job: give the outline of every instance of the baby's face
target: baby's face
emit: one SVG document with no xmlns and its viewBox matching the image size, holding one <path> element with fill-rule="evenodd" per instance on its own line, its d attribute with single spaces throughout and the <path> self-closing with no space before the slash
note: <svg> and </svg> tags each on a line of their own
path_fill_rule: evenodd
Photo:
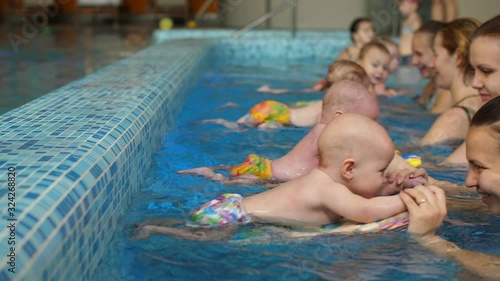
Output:
<svg viewBox="0 0 500 281">
<path fill-rule="evenodd" d="M 371 22 L 366 21 L 359 23 L 358 30 L 353 35 L 354 40 L 359 43 L 364 44 L 365 44 L 372 41 L 375 37 L 375 31 L 373 26 Z"/>
<path fill-rule="evenodd" d="M 385 172 L 394 157 L 394 147 L 391 141 L 388 143 L 377 145 L 378 150 L 370 152 L 369 156 L 364 157 L 359 159 L 357 163 L 356 172 L 357 176 L 351 187 L 351 191 L 365 198 L 371 198 L 377 196 L 386 196 L 394 194 L 395 190 L 386 190 L 385 186 L 386 179 Z M 381 139 L 377 138 L 373 141 L 378 141 Z"/>
<path fill-rule="evenodd" d="M 372 85 L 385 84 L 387 77 L 389 73 L 390 56 L 386 53 L 376 48 L 372 48 L 372 49 L 368 51 L 364 57 L 359 63 L 365 70 L 369 78 Z"/>
</svg>

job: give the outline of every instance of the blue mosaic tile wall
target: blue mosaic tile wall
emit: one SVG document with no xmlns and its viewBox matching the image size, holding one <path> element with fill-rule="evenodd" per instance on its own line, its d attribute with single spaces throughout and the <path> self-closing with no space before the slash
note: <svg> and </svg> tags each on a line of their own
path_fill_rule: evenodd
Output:
<svg viewBox="0 0 500 281">
<path fill-rule="evenodd" d="M 348 42 L 347 44 L 351 43 L 350 33 L 346 31 L 297 31 L 294 38 L 292 38 L 292 34 L 290 30 L 270 30 L 254 29 L 242 35 L 240 39 L 285 39 L 302 40 L 306 39 L 323 40 L 334 40 L 338 42 Z M 173 30 L 156 30 L 153 34 L 152 38 L 154 43 L 160 43 L 167 40 L 191 38 L 230 38 L 238 30 L 232 29 L 219 29 L 201 30 L 179 29 Z"/>
<path fill-rule="evenodd" d="M 209 32 L 201 30 L 158 30 L 153 33 L 153 42 L 160 43 L 168 40 L 182 38 L 208 38 L 217 39 L 217 45 L 214 49 L 215 55 L 222 59 L 242 60 L 250 63 L 254 62 L 259 63 L 263 60 L 270 59 L 292 60 L 303 59 L 315 59 L 319 58 L 328 60 L 328 62 L 334 61 L 340 52 L 346 47 L 352 44 L 349 33 L 344 31 L 298 31 L 295 38 L 291 38 L 291 32 L 287 30 L 253 30 L 245 34 L 239 39 L 235 39 L 230 37 L 236 30 L 210 30 Z"/>
<path fill-rule="evenodd" d="M 103 254 L 105 247 L 112 238 L 115 226 L 120 222 L 122 212 L 143 181 L 148 172 L 152 156 L 175 117 L 183 101 L 182 97 L 207 62 L 211 41 L 176 40 L 154 46 L 124 60 L 109 66 L 12 111 L 0 116 L 0 213 L 3 224 L 0 229 L 0 280 L 97 280 L 91 276 Z M 9 272 L 10 251 L 10 247 L 15 247 L 15 273 Z M 15 195 L 7 189 L 9 183 L 15 183 Z M 15 178 L 8 179 L 8 170 L 15 170 Z M 15 232 L 11 232 L 7 226 L 15 222 Z M 15 203 L 15 209 L 8 210 L 8 202 Z M 7 244 L 9 236 L 15 245 Z"/>
<path fill-rule="evenodd" d="M 252 31 L 239 40 L 229 38 L 233 31 L 173 31 L 156 31 L 157 44 L 133 56 L 109 66 L 12 111 L 0 116 L 0 215 L 4 224 L 0 229 L 0 280 L 98 280 L 93 274 L 130 199 L 142 183 L 148 171 L 152 156 L 183 102 L 182 96 L 191 86 L 197 74 L 205 68 L 209 58 L 264 60 L 268 58 L 324 58 L 333 60 L 341 49 L 350 43 L 347 33 L 317 32 L 299 32 L 296 39 L 290 39 L 288 31 Z M 15 211 L 11 217 L 8 208 L 9 197 L 8 182 L 15 182 Z M 9 273 L 9 249 L 15 246 L 16 273 Z M 10 218 L 16 219 L 14 237 L 7 226 Z M 8 181 L 8 168 L 15 169 L 15 180 Z M 8 237 L 15 238 L 15 245 L 7 245 Z M 197 37 L 214 39 L 181 39 Z"/>
</svg>

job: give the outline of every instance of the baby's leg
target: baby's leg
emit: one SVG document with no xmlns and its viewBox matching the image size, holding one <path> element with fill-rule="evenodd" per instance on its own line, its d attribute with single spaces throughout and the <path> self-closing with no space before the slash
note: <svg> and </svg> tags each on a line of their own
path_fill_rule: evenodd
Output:
<svg viewBox="0 0 500 281">
<path fill-rule="evenodd" d="M 240 124 L 239 124 L 236 122 L 230 121 L 223 119 L 218 118 L 216 119 L 208 119 L 199 121 L 200 124 L 217 124 L 225 127 L 231 129 L 236 129 L 240 128 Z"/>
<path fill-rule="evenodd" d="M 191 169 L 178 171 L 179 174 L 190 174 L 202 176 L 208 179 L 215 181 L 225 182 L 229 179 L 223 175 L 219 173 L 215 173 L 214 170 L 218 167 L 225 167 L 230 168 L 227 166 L 218 166 L 216 167 L 206 167 L 202 167 Z"/>
<path fill-rule="evenodd" d="M 181 225 L 184 225 L 185 221 L 184 220 L 168 218 L 152 218 L 147 220 L 140 223 L 135 224 L 136 227 L 142 227 L 148 225 L 165 226 L 169 227 Z"/>
<path fill-rule="evenodd" d="M 137 233 L 132 238 L 132 240 L 141 240 L 149 238 L 151 235 L 155 235 L 159 234 L 178 238 L 183 239 L 201 241 L 214 241 L 229 240 L 237 229 L 237 226 L 233 225 L 228 226 L 221 228 L 177 228 L 168 227 L 152 225 L 146 225 L 141 227 Z"/>
</svg>

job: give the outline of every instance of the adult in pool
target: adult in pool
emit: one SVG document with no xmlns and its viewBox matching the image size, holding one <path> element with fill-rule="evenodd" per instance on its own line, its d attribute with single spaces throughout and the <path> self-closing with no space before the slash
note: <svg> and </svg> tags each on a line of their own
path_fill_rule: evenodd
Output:
<svg viewBox="0 0 500 281">
<path fill-rule="evenodd" d="M 478 28 L 472 37 L 469 53 L 466 77 L 469 81 L 470 85 L 478 92 L 482 101 L 486 102 L 495 97 L 500 96 L 500 14 L 486 22 Z M 462 164 L 467 163 L 465 150 L 465 144 L 461 144 L 445 161 L 449 163 Z"/>
<path fill-rule="evenodd" d="M 434 68 L 430 66 L 434 58 L 433 44 L 436 33 L 444 26 L 444 23 L 435 21 L 428 21 L 423 24 L 415 33 L 412 40 L 412 57 L 411 64 L 418 68 L 423 78 L 429 79 L 429 81 L 425 87 L 418 101 L 421 104 L 429 111 L 434 114 L 439 114 L 450 108 L 452 104 L 451 94 L 450 91 L 438 87 L 435 80 L 436 73 Z"/>
<path fill-rule="evenodd" d="M 460 248 L 455 244 L 440 237 L 435 234 L 436 229 L 441 225 L 447 213 L 445 192 L 436 186 L 427 187 L 417 187 L 411 190 L 405 190 L 399 194 L 410 212 L 410 221 L 408 230 L 420 244 L 441 256 L 455 260 L 468 270 L 480 276 L 493 280 L 500 280 L 500 258 L 493 256 Z M 474 188 L 482 197 L 482 201 L 486 204 L 493 215 L 500 215 L 500 97 L 496 97 L 480 108 L 472 120 L 465 142 L 469 167 L 465 183 L 467 187 Z"/>
<path fill-rule="evenodd" d="M 218 227 L 256 222 L 261 223 L 276 223 L 285 225 L 316 226 L 337 223 L 342 217 L 356 222 L 369 223 L 405 212 L 405 207 L 399 196 L 395 195 L 399 190 L 395 184 L 387 185 L 384 173 L 394 158 L 394 146 L 388 134 L 383 127 L 370 118 L 357 114 L 345 113 L 331 121 L 323 130 L 318 140 L 319 156 L 319 165 L 300 177 L 296 178 L 268 191 L 244 198 L 238 194 L 225 194 L 205 204 L 191 213 L 191 223 L 195 228 L 191 229 L 149 225 L 143 225 L 135 237 L 144 239 L 154 234 L 164 234 L 182 238 L 209 239 L 221 239 L 215 235 L 204 236 L 203 228 Z M 427 181 L 423 179 L 419 181 L 405 181 L 410 187 Z M 227 229 L 221 228 L 222 231 L 233 231 L 234 228 Z"/>
<path fill-rule="evenodd" d="M 435 81 L 439 87 L 450 90 L 453 103 L 452 107 L 441 114 L 428 131 L 421 141 L 421 145 L 432 145 L 454 139 L 464 139 L 468 129 L 469 123 L 473 115 L 482 104 L 481 99 L 476 90 L 465 83 L 468 62 L 467 60 L 469 48 L 473 35 L 480 23 L 477 20 L 466 18 L 461 18 L 446 24 L 436 35 L 433 46 L 435 57 L 431 66 L 436 69 Z"/>
</svg>

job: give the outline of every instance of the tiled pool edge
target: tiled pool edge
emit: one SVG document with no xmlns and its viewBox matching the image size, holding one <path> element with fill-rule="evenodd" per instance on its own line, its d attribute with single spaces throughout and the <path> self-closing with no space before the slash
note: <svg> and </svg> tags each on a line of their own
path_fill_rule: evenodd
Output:
<svg viewBox="0 0 500 281">
<path fill-rule="evenodd" d="M 16 210 L 14 215 L 16 219 L 15 245 L 8 245 L 7 210 L 8 194 L 5 188 L 0 189 L 0 213 L 5 224 L 0 233 L 1 249 L 1 280 L 88 280 L 99 262 L 126 205 L 145 177 L 153 155 L 167 129 L 171 124 L 182 100 L 182 95 L 207 59 L 207 52 L 212 43 L 208 41 L 176 40 L 149 48 L 131 57 L 107 67 L 90 76 L 72 83 L 24 106 L 0 116 L 0 170 L 4 175 L 2 185 L 7 183 L 7 169 L 13 166 L 16 170 Z M 15 247 L 16 273 L 9 272 L 9 247 Z"/>
</svg>

